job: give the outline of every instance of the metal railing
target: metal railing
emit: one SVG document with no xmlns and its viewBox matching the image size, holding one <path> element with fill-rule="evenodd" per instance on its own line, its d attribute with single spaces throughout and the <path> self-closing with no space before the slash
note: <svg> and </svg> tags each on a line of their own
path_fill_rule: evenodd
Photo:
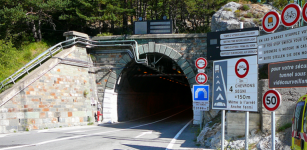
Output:
<svg viewBox="0 0 307 150">
<path fill-rule="evenodd" d="M 133 58 L 133 52 L 136 63 L 145 63 L 148 61 L 145 59 L 139 59 L 138 45 L 136 41 L 134 40 L 126 40 L 106 41 L 94 41 L 78 37 L 71 39 L 61 42 L 51 47 L 41 54 L 32 60 L 20 69 L 7 78 L 3 80 L 0 84 L 0 90 L 10 83 L 14 83 L 15 85 L 15 82 L 26 74 L 29 74 L 30 71 L 36 67 L 40 65 L 46 60 L 52 57 L 53 57 L 53 55 L 67 47 L 74 46 L 72 45 L 80 44 L 85 45 L 91 47 L 123 47 L 121 46 L 129 47 L 133 50 L 132 54 L 130 50 L 125 51 L 128 53 L 131 58 Z M 134 42 L 134 45 L 130 44 Z M 131 43 L 129 44 L 124 44 L 126 43 Z"/>
</svg>

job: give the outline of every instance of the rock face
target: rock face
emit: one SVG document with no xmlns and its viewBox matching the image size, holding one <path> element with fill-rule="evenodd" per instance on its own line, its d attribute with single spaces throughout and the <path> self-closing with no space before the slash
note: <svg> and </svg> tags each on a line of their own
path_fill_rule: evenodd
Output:
<svg viewBox="0 0 307 150">
<path fill-rule="evenodd" d="M 244 22 L 244 28 L 248 28 L 255 27 L 259 26 L 264 15 L 266 13 L 272 9 L 272 7 L 268 5 L 258 4 L 245 4 L 246 6 L 243 5 L 238 3 L 232 2 L 230 2 L 225 5 L 218 11 L 212 16 L 211 26 L 211 30 L 212 32 L 229 30 L 238 29 L 240 28 L 240 22 Z"/>
</svg>

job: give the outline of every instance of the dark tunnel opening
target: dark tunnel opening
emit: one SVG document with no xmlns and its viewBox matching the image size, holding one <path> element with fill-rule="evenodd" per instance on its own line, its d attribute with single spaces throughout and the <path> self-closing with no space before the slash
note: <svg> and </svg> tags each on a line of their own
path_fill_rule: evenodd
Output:
<svg viewBox="0 0 307 150">
<path fill-rule="evenodd" d="M 153 54 L 147 54 L 139 56 L 142 58 L 148 57 L 148 64 L 137 64 L 136 62 L 132 61 L 126 65 L 126 66 L 117 82 L 116 90 L 118 94 L 118 100 L 117 105 L 118 109 L 118 121 L 126 121 L 135 119 L 143 117 L 180 106 L 184 105 L 187 106 L 192 106 L 192 95 L 190 87 L 187 79 L 185 75 L 179 66 L 170 58 L 164 55 L 155 53 Z"/>
</svg>

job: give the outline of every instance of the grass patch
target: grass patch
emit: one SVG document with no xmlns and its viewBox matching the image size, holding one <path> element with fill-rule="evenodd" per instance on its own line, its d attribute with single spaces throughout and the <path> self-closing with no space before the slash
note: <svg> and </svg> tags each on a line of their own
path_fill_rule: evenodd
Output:
<svg viewBox="0 0 307 150">
<path fill-rule="evenodd" d="M 234 13 L 236 17 L 240 17 L 241 15 L 241 11 L 239 9 L 234 12 Z"/>
<path fill-rule="evenodd" d="M 287 129 L 288 127 L 289 129 L 292 125 L 292 123 L 287 123 L 277 129 L 277 132 L 281 132 Z"/>
<path fill-rule="evenodd" d="M 241 16 L 240 21 L 245 21 L 245 19 L 246 18 L 242 17 Z"/>
<path fill-rule="evenodd" d="M 107 32 L 105 33 L 97 34 L 97 36 L 112 36 L 114 34 L 112 33 Z"/>
<path fill-rule="evenodd" d="M 23 45 L 17 49 L 14 46 L 11 42 L 7 41 L 0 40 L 0 71 L 1 69 L 0 76 L 0 83 L 18 70 L 37 56 L 51 47 L 50 45 L 43 41 L 39 42 L 27 43 L 29 44 Z M 7 89 L 11 87 L 13 85 L 7 85 L 2 90 L 1 88 L 0 93 Z"/>
<path fill-rule="evenodd" d="M 246 11 L 251 9 L 250 8 L 248 5 L 247 5 L 243 5 L 242 10 Z"/>
<path fill-rule="evenodd" d="M 250 13 L 245 14 L 244 16 L 247 18 L 252 18 L 253 16 L 253 14 L 249 12 Z"/>
<path fill-rule="evenodd" d="M 261 21 L 258 19 L 253 19 L 253 22 L 257 25 L 261 25 Z"/>
<path fill-rule="evenodd" d="M 86 125 L 93 125 L 95 123 L 92 122 L 90 122 Z"/>
</svg>

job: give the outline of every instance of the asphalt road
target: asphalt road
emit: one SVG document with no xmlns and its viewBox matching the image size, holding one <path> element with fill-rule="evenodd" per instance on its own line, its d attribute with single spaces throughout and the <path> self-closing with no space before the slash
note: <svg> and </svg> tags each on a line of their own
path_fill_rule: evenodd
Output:
<svg viewBox="0 0 307 150">
<path fill-rule="evenodd" d="M 191 107 L 180 107 L 162 112 L 155 115 L 132 121 L 113 124 L 101 124 L 98 126 L 90 126 L 72 127 L 52 129 L 40 130 L 20 133 L 0 134 L 0 149 L 14 149 L 31 150 L 35 149 L 39 150 L 58 149 L 72 149 L 76 150 L 81 149 L 89 149 L 93 150 L 97 149 L 101 150 L 136 149 L 165 149 L 199 149 L 195 142 L 195 133 L 199 126 L 192 125 L 192 121 L 193 115 Z"/>
</svg>

